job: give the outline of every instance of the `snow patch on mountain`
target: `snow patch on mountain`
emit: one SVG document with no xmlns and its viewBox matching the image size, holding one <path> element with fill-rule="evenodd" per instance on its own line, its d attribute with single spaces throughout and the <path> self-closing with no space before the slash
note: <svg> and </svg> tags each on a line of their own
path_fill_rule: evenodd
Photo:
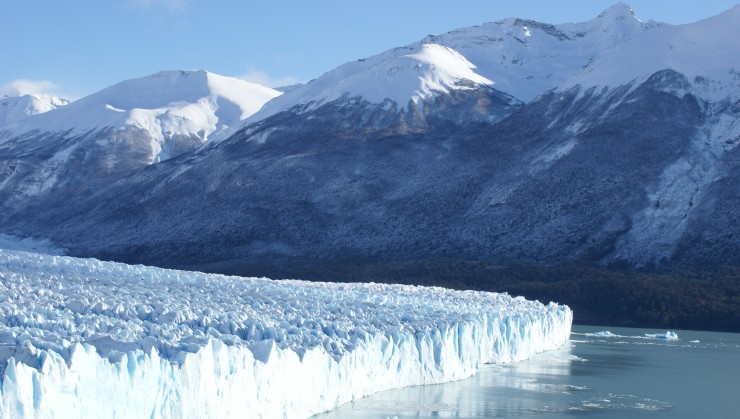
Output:
<svg viewBox="0 0 740 419">
<path fill-rule="evenodd" d="M 219 276 L 64 257 L 0 250 L 0 415 L 5 418 L 26 417 L 227 417 L 248 415 L 256 418 L 307 417 L 375 392 L 405 386 L 445 382 L 469 377 L 484 363 L 512 363 L 561 345 L 569 338 L 572 316 L 570 308 L 552 303 L 547 305 L 504 294 L 397 285 L 318 283 Z"/>
<path fill-rule="evenodd" d="M 420 51 L 406 56 L 419 62 L 414 68 L 421 73 L 418 77 L 420 84 L 411 97 L 412 101 L 417 102 L 432 97 L 435 91 L 446 93 L 451 89 L 466 89 L 471 87 L 459 82 L 464 81 L 479 85 L 487 85 L 493 83 L 484 77 L 480 76 L 474 72 L 475 66 L 454 50 L 437 44 L 423 44 Z"/>
</svg>

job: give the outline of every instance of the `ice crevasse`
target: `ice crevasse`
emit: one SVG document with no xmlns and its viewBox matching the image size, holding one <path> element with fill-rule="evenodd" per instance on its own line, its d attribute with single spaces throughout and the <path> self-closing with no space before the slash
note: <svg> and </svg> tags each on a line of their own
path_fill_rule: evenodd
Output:
<svg viewBox="0 0 740 419">
<path fill-rule="evenodd" d="M 515 362 L 562 345 L 569 337 L 573 314 L 566 305 L 545 304 L 503 294 L 400 285 L 324 283 L 232 277 L 6 250 L 0 250 L 0 418 L 135 417 L 168 418 L 194 417 L 304 418 L 376 392 L 405 386 L 440 383 L 470 377 L 482 364 Z"/>
</svg>

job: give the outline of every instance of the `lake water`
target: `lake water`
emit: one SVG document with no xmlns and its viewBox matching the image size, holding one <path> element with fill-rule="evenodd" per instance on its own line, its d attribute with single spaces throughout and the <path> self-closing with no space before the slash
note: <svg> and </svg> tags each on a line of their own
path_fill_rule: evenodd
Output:
<svg viewBox="0 0 740 419">
<path fill-rule="evenodd" d="M 513 417 L 554 418 L 740 418 L 740 334 L 687 331 L 676 330 L 679 340 L 665 340 L 665 331 L 647 329 L 574 326 L 570 342 L 563 348 L 514 365 L 485 365 L 474 377 L 453 383 L 408 388 L 383 392 L 342 406 L 331 412 L 319 415 L 314 419 L 407 418 L 430 418 L 445 417 L 458 418 Z M 647 334 L 663 334 L 662 338 L 645 336 Z"/>
</svg>

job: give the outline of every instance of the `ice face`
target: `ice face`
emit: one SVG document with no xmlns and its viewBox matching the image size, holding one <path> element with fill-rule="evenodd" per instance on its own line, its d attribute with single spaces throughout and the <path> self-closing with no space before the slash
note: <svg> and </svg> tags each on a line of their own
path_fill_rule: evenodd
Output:
<svg viewBox="0 0 740 419">
<path fill-rule="evenodd" d="M 144 417 L 243 417 L 306 417 L 378 391 L 405 386 L 445 382 L 471 376 L 482 363 L 517 361 L 560 345 L 568 339 L 573 313 L 565 306 L 535 302 L 502 294 L 397 285 L 316 283 L 221 276 L 4 250 L 0 250 L 0 411 L 3 417 Z"/>
</svg>

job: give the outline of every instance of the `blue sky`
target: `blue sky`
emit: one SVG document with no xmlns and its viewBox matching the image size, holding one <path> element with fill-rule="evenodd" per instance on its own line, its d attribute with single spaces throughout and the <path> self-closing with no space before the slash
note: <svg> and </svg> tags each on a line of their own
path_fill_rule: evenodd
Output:
<svg viewBox="0 0 740 419">
<path fill-rule="evenodd" d="M 534 19 L 549 23 L 577 22 L 592 19 L 617 0 L 462 0 L 457 2 L 430 0 L 379 0 L 367 1 L 337 0 L 294 1 L 192 0 L 0 0 L 0 95 L 34 92 L 53 92 L 67 97 L 78 98 L 123 80 L 171 69 L 203 69 L 273 86 L 307 81 L 343 63 L 416 41 L 425 36 L 513 16 Z M 738 0 L 627 0 L 640 18 L 678 24 L 696 21 L 731 8 Z"/>
</svg>

